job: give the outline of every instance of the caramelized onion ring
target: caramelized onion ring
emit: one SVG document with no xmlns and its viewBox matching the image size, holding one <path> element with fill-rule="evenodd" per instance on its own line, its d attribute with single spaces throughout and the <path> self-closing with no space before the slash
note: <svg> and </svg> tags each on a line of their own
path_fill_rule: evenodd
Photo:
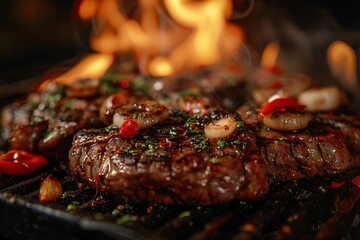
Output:
<svg viewBox="0 0 360 240">
<path fill-rule="evenodd" d="M 158 102 L 152 101 L 144 101 L 144 102 L 125 105 L 115 110 L 115 113 L 113 117 L 113 123 L 119 127 L 123 124 L 125 120 L 133 120 L 138 123 L 139 129 L 143 129 L 151 127 L 151 126 L 168 118 L 169 112 L 167 108 L 162 104 Z"/>
<path fill-rule="evenodd" d="M 107 125 L 111 124 L 115 110 L 120 107 L 130 103 L 130 100 L 128 92 L 120 92 L 122 93 L 118 93 L 111 95 L 105 99 L 100 108 L 100 117 L 102 122 Z"/>
<path fill-rule="evenodd" d="M 230 116 L 217 120 L 216 122 L 205 125 L 204 130 L 205 135 L 209 138 L 223 138 L 228 136 L 233 133 L 236 128 L 236 121 L 234 117 Z"/>
<path fill-rule="evenodd" d="M 331 111 L 336 109 L 340 106 L 341 102 L 341 92 L 339 88 L 335 86 L 326 86 L 324 87 L 320 87 L 309 89 L 299 94 L 297 99 L 299 103 L 306 106 L 306 110 L 312 112 L 327 111 Z"/>
<path fill-rule="evenodd" d="M 262 119 L 263 123 L 268 127 L 274 130 L 285 131 L 293 131 L 302 129 L 306 127 L 309 123 L 311 119 L 311 115 L 309 113 L 295 112 L 282 112 L 278 113 L 270 113 L 265 115 Z"/>
</svg>

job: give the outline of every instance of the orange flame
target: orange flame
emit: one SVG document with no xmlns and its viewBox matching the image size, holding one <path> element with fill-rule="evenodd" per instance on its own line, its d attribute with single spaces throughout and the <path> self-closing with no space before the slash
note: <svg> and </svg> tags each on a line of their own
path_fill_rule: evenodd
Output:
<svg viewBox="0 0 360 240">
<path fill-rule="evenodd" d="M 278 45 L 273 43 L 268 43 L 270 44 L 267 44 L 263 51 L 261 58 L 261 67 L 265 69 L 271 69 L 271 68 L 276 66 L 277 65 L 276 63 L 279 53 L 279 49 Z"/>
<path fill-rule="evenodd" d="M 94 30 L 90 41 L 92 48 L 96 51 L 105 53 L 124 52 L 132 51 L 139 60 L 140 70 L 154 76 L 164 76 L 196 67 L 218 63 L 239 49 L 242 38 L 241 30 L 226 21 L 232 13 L 232 0 L 152 0 L 138 0 L 139 18 L 135 19 L 121 12 L 118 0 L 90 0 L 91 4 L 84 0 L 80 3 L 79 16 L 86 20 L 91 13 L 95 20 Z M 97 7 L 95 12 L 92 11 L 95 1 Z"/>
<path fill-rule="evenodd" d="M 96 0 L 85 0 L 87 1 L 82 1 L 79 5 L 79 10 L 78 8 L 79 16 L 79 17 L 85 20 L 87 20 L 91 18 L 95 13 L 96 12 L 97 4 Z"/>
<path fill-rule="evenodd" d="M 79 79 L 87 78 L 91 78 L 98 79 L 104 75 L 113 62 L 114 58 L 112 54 L 90 54 L 81 60 L 79 63 L 63 74 L 55 79 L 55 81 L 61 84 L 65 85 L 73 82 Z"/>
<path fill-rule="evenodd" d="M 356 56 L 353 49 L 347 44 L 341 41 L 336 41 L 329 46 L 328 51 L 328 61 L 332 72 L 334 76 L 341 81 L 348 88 L 352 90 L 357 89 L 358 85 L 357 81 L 356 60 Z"/>
</svg>

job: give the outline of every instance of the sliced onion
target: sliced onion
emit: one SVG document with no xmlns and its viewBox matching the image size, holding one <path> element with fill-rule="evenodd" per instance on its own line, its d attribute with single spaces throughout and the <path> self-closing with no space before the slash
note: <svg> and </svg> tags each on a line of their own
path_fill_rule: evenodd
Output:
<svg viewBox="0 0 360 240">
<path fill-rule="evenodd" d="M 136 103 L 125 105 L 115 110 L 115 113 L 113 117 L 113 122 L 116 126 L 120 127 L 126 120 L 133 120 L 138 123 L 139 129 L 143 129 L 151 127 L 151 126 L 168 118 L 169 116 L 169 112 L 166 106 L 158 102 L 152 101 L 147 101 L 140 103 Z"/>
<path fill-rule="evenodd" d="M 339 88 L 335 86 L 328 86 L 324 87 L 320 87 L 309 89 L 299 94 L 297 99 L 299 103 L 306 106 L 306 110 L 312 112 L 331 111 L 336 109 L 340 106 L 341 102 L 341 92 Z"/>
<path fill-rule="evenodd" d="M 271 113 L 267 114 L 262 118 L 263 124 L 264 124 L 268 127 L 274 130 L 285 131 L 293 131 L 302 129 L 306 127 L 309 123 L 311 119 L 311 115 L 309 113 L 287 112 L 282 112 L 280 113 Z"/>
<path fill-rule="evenodd" d="M 130 100 L 129 96 L 126 91 L 121 93 L 118 93 L 111 95 L 105 99 L 100 108 L 100 117 L 102 122 L 107 125 L 111 124 L 115 110 L 118 108 L 127 104 L 129 104 Z"/>
<path fill-rule="evenodd" d="M 230 116 L 217 120 L 216 122 L 205 125 L 204 130 L 205 135 L 209 138 L 224 138 L 232 134 L 236 128 L 236 121 L 234 117 Z"/>
</svg>

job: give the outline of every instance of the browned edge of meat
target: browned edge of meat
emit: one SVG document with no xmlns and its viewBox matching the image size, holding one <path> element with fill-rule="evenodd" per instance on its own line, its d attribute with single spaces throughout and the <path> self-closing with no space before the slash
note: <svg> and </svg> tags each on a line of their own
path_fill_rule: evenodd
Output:
<svg viewBox="0 0 360 240">
<path fill-rule="evenodd" d="M 180 111 L 171 111 L 168 119 L 148 129 L 142 130 L 132 139 L 124 139 L 119 137 L 117 128 L 81 131 L 75 136 L 69 155 L 71 173 L 77 181 L 85 183 L 117 198 L 132 202 L 144 202 L 162 204 L 177 204 L 204 205 L 225 203 L 233 200 L 248 199 L 256 200 L 262 198 L 267 192 L 269 187 L 267 170 L 256 147 L 255 136 L 244 124 L 238 115 L 234 115 L 237 121 L 237 126 L 235 132 L 226 138 L 216 139 L 211 139 L 204 137 L 204 125 L 227 114 L 214 111 L 205 116 L 192 116 Z"/>
</svg>

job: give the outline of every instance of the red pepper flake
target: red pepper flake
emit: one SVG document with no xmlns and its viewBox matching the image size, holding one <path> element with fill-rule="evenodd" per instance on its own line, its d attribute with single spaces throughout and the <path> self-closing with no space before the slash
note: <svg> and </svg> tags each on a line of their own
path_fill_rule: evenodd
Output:
<svg viewBox="0 0 360 240">
<path fill-rule="evenodd" d="M 163 141 L 160 141 L 159 145 L 161 146 L 159 147 L 163 147 L 162 148 L 168 145 L 168 144 L 165 140 L 161 140 Z"/>
<path fill-rule="evenodd" d="M 225 131 L 228 131 L 229 130 L 229 126 L 227 125 L 225 125 L 224 128 Z"/>
<path fill-rule="evenodd" d="M 345 184 L 345 180 L 343 180 L 339 182 L 332 181 L 331 184 L 331 188 L 336 189 L 341 187 Z"/>
<path fill-rule="evenodd" d="M 360 187 L 360 176 L 358 176 L 354 177 L 351 181 L 352 183 L 358 187 Z"/>
<path fill-rule="evenodd" d="M 25 151 L 17 150 L 11 150 L 6 153 L 0 156 L 0 174 L 3 174 L 16 176 L 29 174 L 44 166 L 48 165 L 48 161 L 42 156 L 29 153 Z"/>
<path fill-rule="evenodd" d="M 139 128 L 138 123 L 136 121 L 129 119 L 130 120 L 125 120 L 123 124 L 120 126 L 119 133 L 121 137 L 126 138 L 132 138 L 138 132 Z"/>
</svg>

